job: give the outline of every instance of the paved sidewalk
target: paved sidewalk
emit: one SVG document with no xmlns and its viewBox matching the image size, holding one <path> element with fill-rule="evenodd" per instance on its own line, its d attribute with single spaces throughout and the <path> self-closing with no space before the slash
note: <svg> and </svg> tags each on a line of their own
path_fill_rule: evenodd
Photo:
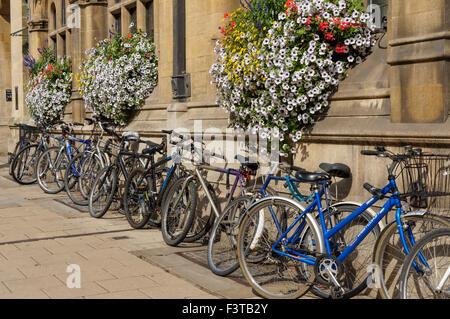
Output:
<svg viewBox="0 0 450 319">
<path fill-rule="evenodd" d="M 122 215 L 107 213 L 103 219 L 92 218 L 88 213 L 83 213 L 59 202 L 68 198 L 64 193 L 53 195 L 46 194 L 36 185 L 19 185 L 11 180 L 5 162 L 5 158 L 0 158 L 0 299 L 9 298 L 187 298 L 217 298 L 221 295 L 210 293 L 196 284 L 138 257 L 135 251 L 158 250 L 167 249 L 159 230 L 132 230 Z M 72 264 L 80 265 L 81 275 L 81 288 L 68 288 L 66 282 L 71 273 L 67 271 L 67 267 Z"/>
</svg>

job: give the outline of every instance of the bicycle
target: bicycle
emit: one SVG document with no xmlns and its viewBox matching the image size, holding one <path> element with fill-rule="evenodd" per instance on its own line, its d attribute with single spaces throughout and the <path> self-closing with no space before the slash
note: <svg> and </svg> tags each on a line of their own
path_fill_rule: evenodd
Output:
<svg viewBox="0 0 450 319">
<path fill-rule="evenodd" d="M 91 135 L 92 141 L 92 147 L 83 151 L 76 156 L 72 158 L 65 173 L 64 180 L 65 189 L 68 196 L 72 201 L 74 203 L 81 206 L 88 206 L 90 190 L 93 182 L 99 171 L 105 167 L 111 164 L 109 153 L 104 150 L 106 143 L 103 138 L 106 132 L 116 140 L 120 140 L 120 137 L 115 133 L 114 128 L 115 124 L 108 122 L 104 122 L 94 116 L 94 119 L 86 118 L 85 119 L 89 126 L 94 124 Z M 101 133 L 97 136 L 94 136 L 93 133 L 97 127 L 99 127 Z"/>
<path fill-rule="evenodd" d="M 420 240 L 415 245 L 405 260 L 401 273 L 399 281 L 400 299 L 450 299 L 450 228 L 440 228 L 428 233 Z"/>
<path fill-rule="evenodd" d="M 12 176 L 17 183 L 26 185 L 35 183 L 37 178 L 36 177 L 36 166 L 39 156 L 45 151 L 49 148 L 50 143 L 50 139 L 56 140 L 59 143 L 63 142 L 61 138 L 50 133 L 46 131 L 55 128 L 59 124 L 63 124 L 65 123 L 60 121 L 51 125 L 48 125 L 46 129 L 41 129 L 41 135 L 38 143 L 32 144 L 26 146 L 15 156 L 10 169 L 12 173 Z"/>
<path fill-rule="evenodd" d="M 363 256 L 369 245 L 361 244 L 371 233 L 372 241 L 378 238 L 380 221 L 394 207 L 396 211 L 397 221 L 401 227 L 402 217 L 405 213 L 402 208 L 400 194 L 398 190 L 393 172 L 397 165 L 410 155 L 397 155 L 389 153 L 383 148 L 379 148 L 375 151 L 367 150 L 362 151 L 361 155 L 386 156 L 393 162 L 388 167 L 388 184 L 380 190 L 367 183 L 363 186 L 373 196 L 343 219 L 339 218 L 337 224 L 333 225 L 333 221 L 330 217 L 329 201 L 327 197 L 323 198 L 327 207 L 323 210 L 321 201 L 325 194 L 330 180 L 330 174 L 297 171 L 295 177 L 303 182 L 310 183 L 314 194 L 312 202 L 305 208 L 294 200 L 282 197 L 265 197 L 249 207 L 241 223 L 238 235 L 238 257 L 240 266 L 244 276 L 257 293 L 266 298 L 297 298 L 302 296 L 312 287 L 319 284 L 330 289 L 329 296 L 333 298 L 351 298 L 366 288 L 369 276 L 366 272 L 366 267 L 361 265 L 359 259 L 365 261 L 371 257 Z M 385 197 L 387 201 L 373 217 L 365 216 L 366 210 Z M 355 236 L 347 236 L 346 231 L 355 222 L 361 228 Z M 319 222 L 313 214 L 315 209 L 318 213 Z"/>
<path fill-rule="evenodd" d="M 64 176 L 67 169 L 74 169 L 74 167 L 68 165 L 72 158 L 79 152 L 77 147 L 75 147 L 75 142 L 81 143 L 84 147 L 84 151 L 91 148 L 91 141 L 77 138 L 70 135 L 73 131 L 73 126 L 84 126 L 84 124 L 76 122 L 61 126 L 62 132 L 62 140 L 59 140 L 59 146 L 51 147 L 44 151 L 39 157 L 36 166 L 36 178 L 39 186 L 45 193 L 56 194 L 60 192 L 64 189 Z"/>
<path fill-rule="evenodd" d="M 14 159 L 21 150 L 35 142 L 39 137 L 39 133 L 42 131 L 37 127 L 24 124 L 19 124 L 15 123 L 14 126 L 19 128 L 19 140 L 16 144 L 13 152 L 8 154 L 9 173 L 12 177 L 13 174 L 12 165 Z"/>
<path fill-rule="evenodd" d="M 449 184 L 450 162 L 450 155 L 425 153 L 420 149 L 413 149 L 408 145 L 405 149 L 408 154 L 397 167 L 395 174 L 402 188 L 400 198 L 403 203 L 404 210 L 410 211 L 402 217 L 398 216 L 384 228 L 374 247 L 372 263 L 376 265 L 377 281 L 381 287 L 378 291 L 380 297 L 386 299 L 399 297 L 400 290 L 398 285 L 402 267 L 409 252 L 417 241 L 431 231 L 448 225 L 448 219 L 441 215 L 442 208 L 448 209 L 448 201 L 442 200 L 450 196 Z"/>
<path fill-rule="evenodd" d="M 120 146 L 112 144 L 111 140 L 106 141 L 105 152 L 109 152 L 110 148 L 116 150 L 115 159 L 111 164 L 103 168 L 98 174 L 94 180 L 89 193 L 89 211 L 91 216 L 97 218 L 102 218 L 114 202 L 116 205 L 113 210 L 117 209 L 119 213 L 124 214 L 123 207 L 123 190 L 127 179 L 132 170 L 138 166 L 143 166 L 140 157 L 135 151 L 129 151 L 133 146 L 137 146 L 137 143 L 146 141 L 141 141 L 137 132 L 127 131 L 122 134 Z"/>
<path fill-rule="evenodd" d="M 175 246 L 182 242 L 194 242 L 204 237 L 209 232 L 213 225 L 216 218 L 220 216 L 221 210 L 216 193 L 213 187 L 203 176 L 205 171 L 212 171 L 226 175 L 226 184 L 227 192 L 225 197 L 227 200 L 225 205 L 227 205 L 234 199 L 234 195 L 239 186 L 241 196 L 246 194 L 251 186 L 249 185 L 250 178 L 258 168 L 258 164 L 239 155 L 237 158 L 241 165 L 238 169 L 229 169 L 213 166 L 205 163 L 209 161 L 195 162 L 193 171 L 187 170 L 187 175 L 183 177 L 183 181 L 178 181 L 177 186 L 182 187 L 182 190 L 191 187 L 195 189 L 197 193 L 203 191 L 206 195 L 201 197 L 197 195 L 197 199 L 205 200 L 205 202 L 197 202 L 197 206 L 194 213 L 194 217 L 186 216 L 186 222 L 180 226 L 173 222 L 181 219 L 170 217 L 170 209 L 176 206 L 181 197 L 173 196 L 175 190 L 169 191 L 168 198 L 162 212 L 162 232 L 164 240 L 168 245 Z M 195 156 L 204 153 L 208 157 L 215 157 L 223 160 L 225 156 L 207 152 L 194 147 L 193 138 L 187 138 L 173 131 L 174 136 L 179 138 L 184 142 L 189 142 L 189 150 L 191 154 Z M 231 187 L 230 180 L 230 176 L 234 176 L 234 181 Z M 193 219 L 191 227 L 189 226 L 191 218 Z M 211 206 L 210 210 L 206 202 Z"/>
<path fill-rule="evenodd" d="M 166 202 L 166 198 L 170 188 L 176 180 L 185 175 L 184 170 L 181 160 L 182 156 L 179 148 L 170 156 L 166 155 L 167 138 L 164 136 L 161 144 L 157 144 L 152 142 L 147 141 L 148 148 L 144 149 L 139 156 L 147 158 L 146 165 L 142 168 L 137 168 L 132 171 L 127 179 L 123 196 L 124 210 L 128 221 L 131 227 L 138 229 L 142 228 L 148 224 L 153 227 L 161 227 L 161 206 Z M 156 162 L 154 157 L 157 152 L 163 155 L 163 158 Z M 162 130 L 162 133 L 171 135 L 174 131 Z M 184 195 L 190 198 L 195 196 L 189 191 Z M 169 161 L 173 162 L 170 168 L 164 167 Z M 171 139 L 170 144 L 175 144 Z"/>
<path fill-rule="evenodd" d="M 299 203 L 311 201 L 311 196 L 304 196 L 298 189 L 295 184 L 302 182 L 290 176 L 292 171 L 301 171 L 304 169 L 285 163 L 281 163 L 280 170 L 286 173 L 285 177 L 272 174 L 268 175 L 263 185 L 257 188 L 257 193 L 239 197 L 227 206 L 214 225 L 208 243 L 208 250 L 207 252 L 208 264 L 212 272 L 220 276 L 226 276 L 232 273 L 239 268 L 239 262 L 237 256 L 237 235 L 240 223 L 246 212 L 246 208 L 258 200 L 268 196 L 273 196 L 275 192 L 271 188 L 269 191 L 269 185 L 274 181 L 284 182 L 284 188 L 288 189 L 292 197 L 296 199 Z M 322 163 L 318 166 L 333 177 L 349 178 L 351 174 L 348 166 L 338 163 L 332 164 L 326 163 Z M 356 209 L 361 204 L 344 202 L 331 204 L 330 208 L 337 210 L 339 206 L 347 205 L 348 206 L 352 205 Z"/>
</svg>

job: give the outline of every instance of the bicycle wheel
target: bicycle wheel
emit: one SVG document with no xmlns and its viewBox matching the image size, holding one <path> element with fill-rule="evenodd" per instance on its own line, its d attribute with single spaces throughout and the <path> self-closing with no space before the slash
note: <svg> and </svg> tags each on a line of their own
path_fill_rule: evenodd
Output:
<svg viewBox="0 0 450 319">
<path fill-rule="evenodd" d="M 442 228 L 433 231 L 427 234 L 418 242 L 414 246 L 412 250 L 405 260 L 399 280 L 400 294 L 400 299 L 450 299 L 450 228 Z"/>
<path fill-rule="evenodd" d="M 208 243 L 207 256 L 208 264 L 212 272 L 220 276 L 227 276 L 239 268 L 239 262 L 237 256 L 237 238 L 239 227 L 239 221 L 253 198 L 245 195 L 230 202 L 216 221 L 212 229 Z"/>
<path fill-rule="evenodd" d="M 36 182 L 36 167 L 37 161 L 41 152 L 40 145 L 36 144 L 32 144 L 22 149 L 15 157 L 13 162 L 12 173 L 13 178 L 20 184 L 31 184 Z"/>
<path fill-rule="evenodd" d="M 83 152 L 72 158 L 65 172 L 64 182 L 66 193 L 72 201 L 74 203 L 81 206 L 88 206 L 90 190 L 95 178 L 102 168 L 98 156 L 93 152 Z"/>
<path fill-rule="evenodd" d="M 185 237 L 192 225 L 197 204 L 197 197 L 198 197 L 195 186 L 192 180 L 186 182 L 186 178 L 180 178 L 174 182 L 167 194 L 166 201 L 162 211 L 162 218 L 161 229 L 163 238 L 166 243 L 171 246 L 177 246 Z"/>
<path fill-rule="evenodd" d="M 399 295 L 398 281 L 406 256 L 405 250 L 401 241 L 397 223 L 393 221 L 385 227 L 379 237 L 374 247 L 373 262 L 377 267 L 378 275 L 376 279 L 381 289 L 377 289 L 381 298 L 388 299 L 393 298 L 397 299 Z M 444 227 L 450 227 L 450 223 L 447 219 L 427 213 L 421 212 L 402 216 L 404 237 L 408 240 L 408 249 L 411 250 L 413 246 L 409 240 L 413 236 L 415 243 L 426 234 L 432 230 Z"/>
<path fill-rule="evenodd" d="M 153 206 L 152 200 L 153 192 L 152 193 L 153 186 L 153 182 L 151 177 L 144 168 L 136 168 L 131 172 L 126 181 L 123 199 L 125 215 L 129 223 L 133 228 L 138 229 L 142 228 L 148 223 L 152 211 L 151 206 Z"/>
<path fill-rule="evenodd" d="M 381 230 L 379 226 L 375 226 L 371 231 L 346 258 L 341 265 L 341 275 L 338 281 L 344 292 L 341 298 L 351 298 L 361 293 L 367 287 L 368 277 L 371 275 L 367 273 L 367 268 L 371 263 L 373 248 Z M 367 225 L 372 220 L 373 216 L 365 212 L 354 218 L 345 226 L 336 233 L 329 241 L 330 247 L 332 251 L 332 255 L 337 256 L 356 238 Z M 347 204 L 331 208 L 329 219 L 325 216 L 328 229 L 335 226 L 361 206 Z M 310 290 L 316 295 L 323 298 L 331 298 L 329 291 L 327 283 L 323 282 L 321 284 L 317 284 Z"/>
<path fill-rule="evenodd" d="M 194 220 L 191 228 L 187 234 L 183 241 L 189 243 L 194 242 L 204 237 L 207 233 L 212 227 L 214 223 L 216 216 L 209 200 L 201 185 L 196 185 L 197 192 L 198 196 Z M 207 182 L 208 191 L 209 191 L 212 197 L 213 201 L 216 205 L 220 213 L 220 205 L 218 201 L 216 193 L 212 185 Z"/>
<path fill-rule="evenodd" d="M 112 165 L 102 169 L 94 181 L 91 190 L 89 197 L 89 211 L 91 216 L 97 218 L 101 218 L 106 213 L 113 202 L 114 196 L 117 190 L 117 166 Z"/>
<path fill-rule="evenodd" d="M 64 150 L 59 147 L 51 147 L 42 153 L 39 157 L 36 167 L 36 176 L 38 184 L 45 193 L 56 194 L 64 189 L 64 177 L 69 161 L 68 157 Z"/>
<path fill-rule="evenodd" d="M 240 267 L 245 277 L 256 293 L 265 298 L 293 299 L 298 298 L 305 294 L 311 287 L 315 278 L 313 266 L 307 264 L 290 257 L 280 254 L 271 248 L 277 242 L 281 235 L 302 211 L 299 207 L 290 200 L 278 197 L 267 197 L 254 204 L 251 209 L 247 211 L 240 225 L 238 236 L 238 258 Z M 294 247 L 288 247 L 311 256 L 322 251 L 322 247 L 316 246 L 320 242 L 317 224 L 311 214 L 305 214 L 299 221 L 298 225 L 307 226 L 311 231 L 299 238 Z M 279 250 L 285 250 L 281 241 L 275 248 Z M 287 234 L 287 237 L 293 235 L 296 227 Z"/>
<path fill-rule="evenodd" d="M 15 158 L 20 151 L 27 146 L 31 145 L 29 144 L 31 143 L 27 140 L 25 141 L 21 141 L 17 142 L 15 148 L 13 152 L 8 159 L 9 169 L 9 175 L 13 176 L 13 163 Z"/>
</svg>

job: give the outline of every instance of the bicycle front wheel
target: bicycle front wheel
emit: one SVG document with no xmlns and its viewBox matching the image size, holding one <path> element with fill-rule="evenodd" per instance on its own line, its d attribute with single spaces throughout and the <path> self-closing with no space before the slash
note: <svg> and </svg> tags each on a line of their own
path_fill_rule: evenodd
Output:
<svg viewBox="0 0 450 319">
<path fill-rule="evenodd" d="M 41 154 L 38 160 L 36 167 L 36 175 L 37 181 L 42 190 L 46 193 L 52 194 L 56 194 L 64 189 L 64 177 L 65 173 L 69 160 L 67 155 L 64 150 L 59 147 L 51 147 Z"/>
<path fill-rule="evenodd" d="M 392 298 L 395 299 L 399 298 L 399 289 L 398 282 L 401 272 L 404 263 L 407 255 L 401 240 L 397 223 L 393 221 L 384 228 L 376 242 L 373 255 L 373 261 L 377 266 L 378 270 L 377 283 L 380 287 L 379 292 L 381 298 L 388 299 Z M 419 213 L 402 216 L 402 230 L 407 241 L 408 249 L 411 250 L 413 246 L 413 242 L 417 242 L 419 240 L 432 230 L 444 227 L 450 227 L 450 220 L 429 213 L 419 212 Z"/>
<path fill-rule="evenodd" d="M 281 236 L 302 212 L 298 206 L 289 200 L 278 197 L 267 197 L 254 204 L 247 212 L 241 223 L 238 236 L 238 258 L 240 267 L 245 277 L 256 293 L 265 298 L 288 299 L 294 299 L 303 296 L 312 286 L 315 278 L 313 266 L 302 261 L 292 258 L 292 255 L 284 254 L 286 247 L 309 257 L 308 259 L 313 260 L 311 256 L 322 251 L 321 242 L 318 228 L 313 216 L 306 214 L 298 220 L 297 226 L 292 229 L 284 238 L 292 238 L 289 246 L 285 246 L 285 240 L 281 241 L 274 247 Z M 298 228 L 309 229 L 306 233 Z M 296 236 L 303 233 L 301 237 Z"/>
<path fill-rule="evenodd" d="M 36 166 L 41 150 L 40 145 L 36 144 L 32 144 L 22 149 L 16 156 L 13 161 L 12 166 L 12 175 L 15 180 L 20 184 L 32 184 L 36 182 Z"/>
<path fill-rule="evenodd" d="M 192 225 L 194 219 L 195 211 L 197 204 L 197 197 L 198 197 L 195 186 L 192 180 L 186 181 L 186 178 L 181 178 L 173 183 L 167 194 L 166 201 L 162 211 L 162 221 L 161 230 L 164 241 L 169 245 L 176 246 L 183 241 Z"/>
<path fill-rule="evenodd" d="M 227 276 L 239 268 L 239 262 L 237 256 L 237 238 L 239 227 L 239 222 L 252 199 L 250 196 L 244 196 L 236 199 L 230 203 L 216 221 L 212 229 L 208 243 L 207 255 L 208 265 L 213 273 L 220 276 Z"/>
<path fill-rule="evenodd" d="M 107 212 L 113 201 L 115 193 L 117 192 L 117 181 L 118 183 L 117 168 L 114 166 L 109 166 L 104 168 L 100 171 L 93 184 L 91 190 L 89 197 L 89 211 L 91 216 L 97 218 L 101 218 Z"/>
<path fill-rule="evenodd" d="M 399 279 L 400 295 L 400 299 L 450 299 L 450 228 L 442 228 L 433 231 L 424 236 L 414 247 L 406 259 Z"/>
</svg>

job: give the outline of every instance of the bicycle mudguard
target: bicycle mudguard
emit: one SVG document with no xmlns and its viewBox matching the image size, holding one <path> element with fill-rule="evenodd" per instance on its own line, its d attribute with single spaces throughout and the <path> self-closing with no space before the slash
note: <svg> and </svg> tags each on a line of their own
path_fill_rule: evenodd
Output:
<svg viewBox="0 0 450 319">
<path fill-rule="evenodd" d="M 345 205 L 351 205 L 362 206 L 362 203 L 356 202 L 346 201 L 348 202 L 342 202 L 336 203 L 330 206 L 330 208 L 333 207 L 337 207 Z M 365 210 L 373 217 L 374 217 L 378 214 L 370 207 L 369 207 Z M 380 222 L 378 224 L 380 228 L 380 230 L 383 230 L 385 226 L 386 226 L 382 220 L 380 220 Z"/>
</svg>

